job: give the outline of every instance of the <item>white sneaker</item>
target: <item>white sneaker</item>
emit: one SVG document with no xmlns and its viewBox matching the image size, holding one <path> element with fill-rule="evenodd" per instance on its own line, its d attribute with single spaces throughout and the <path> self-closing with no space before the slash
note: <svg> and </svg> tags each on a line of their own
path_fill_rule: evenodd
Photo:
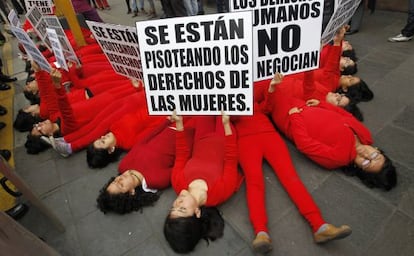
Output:
<svg viewBox="0 0 414 256">
<path fill-rule="evenodd" d="M 399 34 L 393 37 L 388 38 L 388 41 L 391 42 L 406 42 L 412 39 L 413 37 L 414 36 L 410 36 L 408 37 L 401 34 Z"/>
</svg>

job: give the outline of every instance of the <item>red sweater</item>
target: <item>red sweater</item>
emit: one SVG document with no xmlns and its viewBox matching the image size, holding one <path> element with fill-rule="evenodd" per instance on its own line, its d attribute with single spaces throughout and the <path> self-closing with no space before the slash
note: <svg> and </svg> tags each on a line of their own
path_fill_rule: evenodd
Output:
<svg viewBox="0 0 414 256">
<path fill-rule="evenodd" d="M 118 169 L 119 173 L 122 173 L 128 170 L 137 170 L 143 175 L 149 188 L 154 189 L 163 189 L 170 186 L 171 174 L 175 159 L 175 153 L 176 149 L 175 136 L 176 130 L 172 127 L 170 127 L 170 121 L 165 118 L 165 121 L 153 129 L 148 130 L 146 134 L 142 136 L 142 140 L 138 141 L 120 162 Z M 193 130 L 190 128 L 185 130 L 186 136 L 190 144 L 192 144 Z"/>
<path fill-rule="evenodd" d="M 294 142 L 299 150 L 321 166 L 330 169 L 338 168 L 352 163 L 356 156 L 355 142 L 356 144 L 355 136 L 358 136 L 362 144 L 372 144 L 373 142 L 370 132 L 362 123 L 357 120 L 350 114 L 338 107 L 322 102 L 317 107 L 308 107 L 303 100 L 285 96 L 281 91 L 277 90 L 268 99 L 268 109 L 274 122 L 281 131 Z M 304 109 L 300 113 L 289 115 L 288 112 L 292 107 L 296 107 Z"/>
<path fill-rule="evenodd" d="M 196 179 L 203 179 L 208 184 L 208 194 L 206 206 L 215 206 L 224 202 L 239 188 L 242 178 L 237 169 L 237 144 L 235 135 L 226 136 L 219 134 L 211 134 L 211 136 L 206 136 L 194 142 L 192 151 L 190 151 L 190 147 L 186 141 L 184 132 L 176 132 L 176 161 L 172 173 L 171 182 L 174 189 L 177 194 L 183 189 L 187 189 L 189 184 Z"/>
</svg>

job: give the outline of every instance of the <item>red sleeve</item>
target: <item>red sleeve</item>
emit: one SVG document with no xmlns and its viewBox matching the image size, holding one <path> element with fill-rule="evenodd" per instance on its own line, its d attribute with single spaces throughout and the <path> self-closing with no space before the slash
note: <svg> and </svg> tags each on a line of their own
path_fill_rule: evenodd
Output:
<svg viewBox="0 0 414 256">
<path fill-rule="evenodd" d="M 62 121 L 61 125 L 60 126 L 60 130 L 62 135 L 67 134 L 74 131 L 78 128 L 77 124 L 71 105 L 70 105 L 67 97 L 66 92 L 63 86 L 62 85 L 60 89 L 56 88 L 56 93 L 58 97 L 58 103 L 61 115 Z"/>
<path fill-rule="evenodd" d="M 233 135 L 225 136 L 225 153 L 224 158 L 223 173 L 221 179 L 218 180 L 212 189 L 209 188 L 208 198 L 205 206 L 216 206 L 222 203 L 231 197 L 233 194 L 239 187 L 242 181 L 242 176 L 238 173 L 237 164 L 238 166 L 237 144 L 236 135 L 232 134 Z"/>
<path fill-rule="evenodd" d="M 185 188 L 188 185 L 185 183 L 184 168 L 191 155 L 190 149 L 190 145 L 188 145 L 188 139 L 187 141 L 185 132 L 181 131 L 177 131 L 176 134 L 176 154 L 174 166 L 172 171 L 171 182 L 176 193 L 179 193 L 181 189 Z"/>
<path fill-rule="evenodd" d="M 339 63 L 342 50 L 341 46 L 331 46 L 331 51 L 330 49 L 329 54 L 326 63 L 323 68 L 323 77 L 321 81 L 321 83 L 328 89 L 326 90 L 332 91 L 332 92 L 337 90 L 339 85 L 339 80 L 340 74 Z"/>
<path fill-rule="evenodd" d="M 308 100 L 314 98 L 315 88 L 314 77 L 314 73 L 311 71 L 307 71 L 309 72 L 305 72 L 304 76 L 303 85 L 304 93 L 303 100 Z"/>
<path fill-rule="evenodd" d="M 45 71 L 37 71 L 39 72 L 35 72 L 35 78 L 38 84 L 39 92 L 39 94 L 41 98 L 40 109 L 40 114 L 41 118 L 47 119 L 51 118 L 52 115 L 56 115 L 59 111 L 59 109 L 58 104 L 56 99 L 56 95 L 53 88 L 54 88 L 49 74 Z M 54 121 L 56 120 L 51 120 Z"/>
</svg>

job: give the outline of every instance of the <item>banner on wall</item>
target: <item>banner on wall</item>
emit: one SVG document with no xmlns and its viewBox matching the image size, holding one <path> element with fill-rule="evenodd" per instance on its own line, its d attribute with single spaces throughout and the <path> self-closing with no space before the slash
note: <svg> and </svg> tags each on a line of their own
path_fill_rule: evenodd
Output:
<svg viewBox="0 0 414 256">
<path fill-rule="evenodd" d="M 94 37 L 99 44 L 112 66 L 114 71 L 121 75 L 134 79 L 142 79 L 142 72 L 140 52 L 139 51 L 138 38 L 135 27 L 134 27 L 89 21 L 86 22 L 94 36 Z"/>
<path fill-rule="evenodd" d="M 16 27 L 10 27 L 11 30 L 18 40 L 23 46 L 25 50 L 29 57 L 30 58 L 38 64 L 41 69 L 46 71 L 50 73 L 51 69 L 51 67 L 49 63 L 36 46 L 32 40 L 24 30 L 20 28 Z"/>
<path fill-rule="evenodd" d="M 53 4 L 51 0 L 25 0 L 25 2 L 27 10 L 28 10 L 33 7 L 37 7 L 39 11 L 43 14 L 54 14 L 53 8 Z"/>
<path fill-rule="evenodd" d="M 44 15 L 43 18 L 47 25 L 47 28 L 51 28 L 51 29 L 55 30 L 56 33 L 66 60 L 74 63 L 78 65 L 80 65 L 79 59 L 78 58 L 64 31 L 58 18 L 54 15 Z"/>
<path fill-rule="evenodd" d="M 323 11 L 323 0 L 293 1 L 263 0 L 230 0 L 230 12 L 250 11 L 253 19 L 253 67 L 254 81 L 258 81 L 272 78 L 276 71 L 285 75 L 315 69 L 319 66 L 320 45 Z"/>
<path fill-rule="evenodd" d="M 334 37 L 336 32 L 343 26 L 347 24 L 352 17 L 359 5 L 362 0 L 339 0 L 338 4 L 335 9 L 334 13 L 332 15 L 324 31 L 323 32 L 321 40 L 322 44 L 326 44 L 331 41 Z"/>
<path fill-rule="evenodd" d="M 136 22 L 142 61 L 143 75 L 148 107 L 150 115 L 170 115 L 175 109 L 179 115 L 220 115 L 222 111 L 230 115 L 251 115 L 253 110 L 252 79 L 252 20 L 250 12 L 237 12 L 177 18 Z"/>
<path fill-rule="evenodd" d="M 49 39 L 51 43 L 52 49 L 58 65 L 60 67 L 67 71 L 68 71 L 68 68 L 64 53 L 57 34 L 55 30 L 50 28 L 47 28 L 47 34 Z"/>
</svg>

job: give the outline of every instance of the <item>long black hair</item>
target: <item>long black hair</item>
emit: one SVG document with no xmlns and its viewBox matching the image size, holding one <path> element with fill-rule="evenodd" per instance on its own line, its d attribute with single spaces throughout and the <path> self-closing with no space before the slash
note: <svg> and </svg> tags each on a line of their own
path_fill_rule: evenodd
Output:
<svg viewBox="0 0 414 256">
<path fill-rule="evenodd" d="M 119 148 L 115 148 L 115 150 L 111 153 L 109 153 L 107 149 L 98 149 L 94 147 L 93 143 L 92 143 L 88 146 L 87 151 L 87 162 L 89 167 L 92 168 L 102 168 L 106 167 L 109 163 L 117 161 L 123 151 Z"/>
<path fill-rule="evenodd" d="M 31 113 L 27 113 L 21 109 L 18 112 L 18 113 L 13 124 L 13 127 L 20 132 L 24 132 L 31 131 L 33 127 L 33 125 L 42 121 L 42 120 L 40 117 L 32 115 Z"/>
<path fill-rule="evenodd" d="M 159 193 L 146 192 L 142 188 L 142 186 L 137 186 L 135 189 L 135 194 L 133 195 L 128 192 L 125 193 L 113 194 L 108 193 L 107 188 L 115 179 L 115 177 L 111 177 L 107 183 L 103 187 L 100 191 L 97 200 L 97 205 L 100 210 L 105 213 L 112 211 L 119 214 L 125 214 L 134 211 L 142 210 L 143 207 L 153 205 L 159 198 Z"/>
<path fill-rule="evenodd" d="M 164 236 L 173 250 L 178 253 L 187 253 L 193 251 L 199 240 L 204 239 L 207 243 L 223 236 L 224 226 L 224 221 L 218 209 L 214 207 L 201 207 L 201 215 L 199 219 L 195 215 L 188 217 L 171 218 L 170 214 L 167 217 L 164 224 Z"/>
<path fill-rule="evenodd" d="M 50 146 L 50 145 L 40 139 L 40 136 L 34 136 L 30 134 L 28 134 L 27 137 L 27 139 L 25 143 L 25 147 L 28 154 L 37 154 L 44 151 L 52 146 Z"/>
<path fill-rule="evenodd" d="M 347 166 L 342 168 L 342 171 L 346 174 L 350 176 L 357 176 L 361 180 L 363 184 L 370 188 L 380 188 L 388 191 L 395 187 L 397 183 L 397 176 L 396 169 L 392 162 L 386 155 L 382 153 L 385 158 L 384 164 L 382 168 L 379 172 L 367 172 L 361 169 L 354 164 Z"/>
</svg>

